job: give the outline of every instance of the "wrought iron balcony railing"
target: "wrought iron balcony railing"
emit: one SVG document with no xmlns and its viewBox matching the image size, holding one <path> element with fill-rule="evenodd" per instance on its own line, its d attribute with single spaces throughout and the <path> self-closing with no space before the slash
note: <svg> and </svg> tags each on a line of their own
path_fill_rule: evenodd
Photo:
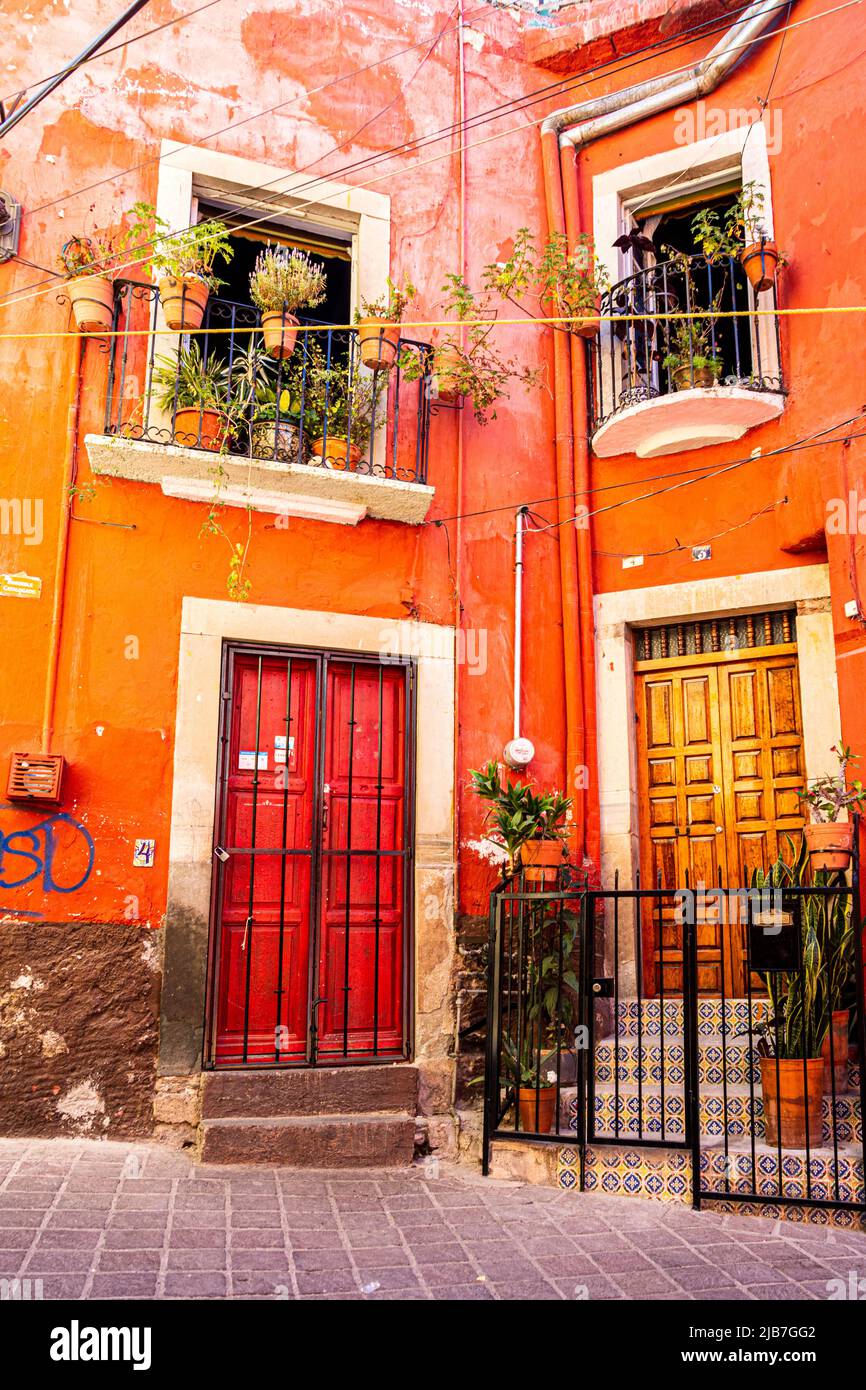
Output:
<svg viewBox="0 0 866 1390">
<path fill-rule="evenodd" d="M 363 363 L 357 329 L 338 329 L 303 319 L 290 355 L 270 356 L 265 350 L 259 313 L 249 304 L 210 297 L 200 329 L 181 335 L 167 332 L 160 317 L 157 286 L 121 279 L 117 282 L 113 326 L 116 336 L 110 339 L 105 433 L 124 438 L 250 458 L 253 462 L 278 469 L 300 464 L 416 483 L 426 483 L 430 424 L 432 351 L 428 343 L 401 337 L 391 369 L 370 370 Z"/>
<path fill-rule="evenodd" d="M 708 258 L 682 255 L 641 270 L 613 285 L 601 300 L 602 329 L 591 350 L 591 427 L 593 433 L 618 413 L 643 402 L 685 390 L 724 387 L 778 393 L 783 391 L 775 285 L 756 296 L 737 257 Z M 693 314 L 691 319 L 662 317 L 676 314 Z"/>
</svg>

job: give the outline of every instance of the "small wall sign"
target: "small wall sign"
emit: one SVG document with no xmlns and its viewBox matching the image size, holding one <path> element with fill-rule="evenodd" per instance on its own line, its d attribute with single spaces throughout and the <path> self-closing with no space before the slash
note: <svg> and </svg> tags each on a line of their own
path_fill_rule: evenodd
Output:
<svg viewBox="0 0 866 1390">
<path fill-rule="evenodd" d="M 256 770 L 256 750 L 240 750 L 238 756 L 238 770 L 247 770 L 251 771 Z M 266 750 L 258 751 L 258 771 L 266 771 L 268 767 L 268 754 Z"/>
<path fill-rule="evenodd" d="M 154 862 L 155 852 L 155 839 L 136 839 L 134 843 L 133 864 L 134 867 L 152 867 Z"/>
<path fill-rule="evenodd" d="M 30 598 L 40 599 L 42 590 L 42 579 L 37 576 L 32 576 L 22 572 L 17 573 L 0 573 L 0 596 L 7 597 Z"/>
</svg>

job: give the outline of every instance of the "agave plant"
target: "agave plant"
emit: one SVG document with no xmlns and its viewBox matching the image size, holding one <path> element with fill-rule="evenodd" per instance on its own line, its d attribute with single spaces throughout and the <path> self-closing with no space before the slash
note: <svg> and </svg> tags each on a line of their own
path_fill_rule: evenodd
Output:
<svg viewBox="0 0 866 1390">
<path fill-rule="evenodd" d="M 854 913 L 846 893 L 806 893 L 799 894 L 802 964 L 800 972 L 761 972 L 771 1004 L 771 1018 L 755 1026 L 759 1055 L 789 1059 L 818 1058 L 834 1012 L 844 1007 L 854 979 Z M 780 856 L 767 872 L 759 868 L 753 872 L 751 889 L 774 891 L 808 886 L 808 851 L 804 840 L 796 853 L 790 837 L 786 837 L 792 857 L 789 863 Z M 825 888 L 830 876 L 819 872 L 814 886 Z"/>
<path fill-rule="evenodd" d="M 165 412 L 186 408 L 225 411 L 228 402 L 229 372 L 227 363 L 212 354 L 205 360 L 197 341 L 192 341 L 188 347 L 182 347 L 177 354 L 158 357 L 154 364 L 152 379 L 159 408 Z"/>
</svg>

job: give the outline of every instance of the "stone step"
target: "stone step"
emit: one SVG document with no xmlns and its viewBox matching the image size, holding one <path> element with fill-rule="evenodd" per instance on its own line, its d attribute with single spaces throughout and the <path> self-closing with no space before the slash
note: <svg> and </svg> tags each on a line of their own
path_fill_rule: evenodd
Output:
<svg viewBox="0 0 866 1390">
<path fill-rule="evenodd" d="M 414 1154 L 415 1126 L 414 1114 L 389 1113 L 341 1114 L 206 1119 L 201 1123 L 201 1162 L 213 1164 L 258 1164 L 325 1169 L 336 1168 L 405 1166 L 411 1162 Z"/>
<path fill-rule="evenodd" d="M 413 1065 L 379 1065 L 374 1066 L 226 1071 L 205 1072 L 202 1106 L 202 1120 L 335 1115 L 341 1116 L 405 1112 L 415 1116 L 418 1090 L 418 1071 Z"/>
</svg>

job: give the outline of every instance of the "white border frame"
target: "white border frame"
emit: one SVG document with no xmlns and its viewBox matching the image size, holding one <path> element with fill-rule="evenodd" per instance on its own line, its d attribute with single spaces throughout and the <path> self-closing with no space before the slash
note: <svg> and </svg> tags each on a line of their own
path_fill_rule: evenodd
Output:
<svg viewBox="0 0 866 1390">
<path fill-rule="evenodd" d="M 174 753 L 167 912 L 166 965 L 161 1023 L 160 1073 L 185 1075 L 201 1067 L 201 1031 L 212 880 L 223 645 L 227 640 L 374 654 L 415 656 L 417 665 L 414 835 L 414 1059 L 452 1063 L 453 1028 L 451 978 L 454 948 L 454 735 L 455 673 L 453 628 L 411 621 L 184 597 L 182 611 Z M 190 953 L 194 953 L 195 979 L 191 994 L 188 980 Z"/>
</svg>

